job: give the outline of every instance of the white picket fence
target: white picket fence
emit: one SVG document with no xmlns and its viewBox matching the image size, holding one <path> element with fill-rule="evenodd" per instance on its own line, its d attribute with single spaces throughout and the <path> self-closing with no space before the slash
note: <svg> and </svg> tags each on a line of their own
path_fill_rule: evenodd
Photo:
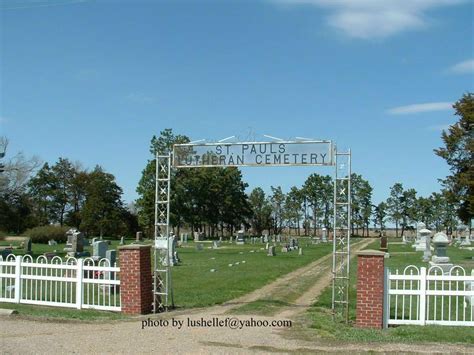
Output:
<svg viewBox="0 0 474 355">
<path fill-rule="evenodd" d="M 10 254 L 4 260 L 0 255 L 0 302 L 6 302 L 66 307 L 81 309 L 93 309 L 115 311 L 121 311 L 120 292 L 119 267 L 109 265 L 109 260 L 103 258 L 96 264 L 92 258 L 78 259 L 71 257 L 64 260 L 56 255 L 50 261 L 44 256 L 39 256 L 35 262 L 31 256 L 17 256 Z"/>
<path fill-rule="evenodd" d="M 474 326 L 474 269 L 468 275 L 462 266 L 454 266 L 447 274 L 438 266 L 434 266 L 428 269 L 424 267 L 419 268 L 412 265 L 405 268 L 400 275 L 397 270 L 393 274 L 386 268 L 385 279 L 385 322 L 389 325 L 411 324 L 416 325 L 433 324 L 455 326 Z"/>
</svg>

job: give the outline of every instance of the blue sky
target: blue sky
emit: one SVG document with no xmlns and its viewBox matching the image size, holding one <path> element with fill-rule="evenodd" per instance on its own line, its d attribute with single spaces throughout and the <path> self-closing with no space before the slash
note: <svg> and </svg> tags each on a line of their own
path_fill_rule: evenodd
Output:
<svg viewBox="0 0 474 355">
<path fill-rule="evenodd" d="M 432 151 L 441 145 L 440 130 L 457 121 L 449 105 L 474 88 L 473 1 L 422 0 L 414 1 L 378 0 L 156 1 L 5 1 L 1 3 L 1 56 L 0 133 L 10 139 L 10 155 L 20 151 L 54 163 L 61 155 L 91 168 L 97 163 L 115 175 L 127 202 L 137 198 L 135 189 L 149 155 L 150 137 L 168 127 L 193 139 L 218 140 L 232 135 L 262 139 L 264 134 L 289 139 L 299 136 L 336 141 L 341 149 L 352 148 L 353 170 L 367 178 L 374 187 L 374 202 L 387 198 L 390 186 L 399 181 L 425 195 L 440 189 L 437 179 L 448 174 L 448 166 Z M 311 172 L 332 173 L 328 168 L 244 168 L 244 177 L 251 187 L 281 185 L 286 191 L 293 185 L 300 186 Z"/>
</svg>

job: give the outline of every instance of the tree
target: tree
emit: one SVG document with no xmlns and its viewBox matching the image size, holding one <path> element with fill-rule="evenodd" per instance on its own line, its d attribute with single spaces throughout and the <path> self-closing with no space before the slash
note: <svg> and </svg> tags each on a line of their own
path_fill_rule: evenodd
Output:
<svg viewBox="0 0 474 355">
<path fill-rule="evenodd" d="M 313 173 L 306 180 L 301 191 L 304 197 L 305 196 L 308 203 L 312 210 L 313 229 L 313 233 L 316 234 L 317 226 L 321 224 L 329 229 L 330 225 L 330 217 L 332 214 L 333 192 L 333 184 L 332 179 L 329 175 L 323 176 Z"/>
<path fill-rule="evenodd" d="M 374 217 L 373 219 L 375 228 L 377 228 L 377 224 L 380 228 L 380 231 L 383 232 L 385 228 L 385 219 L 387 215 L 387 204 L 384 202 L 380 202 L 378 205 L 374 206 Z"/>
<path fill-rule="evenodd" d="M 257 235 L 261 235 L 264 229 L 270 229 L 272 224 L 271 221 L 272 208 L 270 202 L 266 198 L 264 191 L 259 187 L 257 187 L 250 193 L 249 198 L 249 203 L 252 210 L 251 224 L 254 231 Z"/>
<path fill-rule="evenodd" d="M 412 188 L 402 192 L 402 196 L 400 202 L 402 221 L 401 225 L 402 227 L 401 234 L 403 237 L 405 231 L 410 224 L 416 221 L 416 203 L 417 199 L 416 195 L 417 191 Z"/>
<path fill-rule="evenodd" d="M 285 202 L 286 197 L 282 190 L 280 186 L 276 187 L 271 186 L 272 195 L 270 196 L 270 200 L 272 208 L 272 226 L 274 234 L 280 234 L 283 229 L 284 218 Z"/>
<path fill-rule="evenodd" d="M 291 229 L 292 226 L 297 228 L 298 235 L 300 235 L 300 224 L 302 208 L 303 196 L 302 192 L 297 187 L 293 186 L 290 190 L 286 196 L 285 207 L 286 217 L 288 221 L 288 225 Z"/>
<path fill-rule="evenodd" d="M 450 201 L 459 203 L 457 211 L 459 217 L 466 225 L 474 215 L 474 164 L 472 164 L 474 151 L 474 137 L 473 133 L 474 119 L 474 93 L 467 93 L 452 106 L 455 110 L 455 115 L 459 116 L 459 121 L 450 127 L 447 131 L 443 131 L 442 138 L 445 146 L 435 150 L 435 154 L 446 160 L 452 174 L 441 181 L 449 193 L 448 197 Z"/>
<path fill-rule="evenodd" d="M 5 194 L 0 200 L 0 230 L 19 234 L 23 233 L 26 229 L 35 226 L 37 222 L 32 211 L 32 201 L 26 193 Z"/>
<path fill-rule="evenodd" d="M 78 202 L 74 201 L 77 194 L 77 184 L 75 180 L 80 173 L 67 158 L 59 158 L 58 162 L 50 167 L 48 163 L 45 163 L 35 176 L 29 181 L 29 189 L 32 196 L 37 205 L 37 211 L 39 215 L 41 224 L 54 223 L 58 223 L 63 226 L 66 215 L 72 207 L 79 208 L 79 205 L 73 206 Z"/>
<path fill-rule="evenodd" d="M 431 226 L 435 223 L 435 219 L 434 215 L 433 204 L 434 200 L 430 197 L 428 198 L 420 197 L 417 198 L 415 203 L 416 207 L 416 220 L 424 223 L 427 228 L 432 228 Z"/>
<path fill-rule="evenodd" d="M 46 162 L 33 178 L 28 182 L 29 193 L 34 203 L 34 209 L 40 225 L 46 225 L 55 220 L 55 212 L 53 200 L 54 188 L 54 177 L 51 168 Z"/>
<path fill-rule="evenodd" d="M 64 223 L 64 217 L 70 206 L 72 186 L 73 179 L 76 173 L 74 168 L 70 161 L 60 157 L 57 163 L 53 165 L 51 170 L 53 178 L 53 183 L 54 187 L 52 191 L 52 202 L 56 210 L 57 220 L 62 227 Z"/>
<path fill-rule="evenodd" d="M 227 168 L 216 167 L 212 168 L 186 169 L 171 170 L 170 214 L 170 223 L 179 235 L 181 226 L 188 225 L 193 230 L 207 231 L 207 235 L 213 235 L 220 230 L 222 234 L 225 228 L 232 230 L 238 225 L 244 222 L 250 215 L 250 210 L 245 192 L 246 185 L 242 180 L 242 176 L 239 170 L 235 168 Z M 164 129 L 158 138 L 152 137 L 150 152 L 153 156 L 147 163 L 137 188 L 139 196 L 136 202 L 138 213 L 139 223 L 148 235 L 152 234 L 154 224 L 155 182 L 155 152 L 166 154 L 171 151 L 173 144 L 190 142 L 188 137 L 174 134 L 171 129 Z"/>
<path fill-rule="evenodd" d="M 364 236 L 366 230 L 368 236 L 370 218 L 372 211 L 372 205 L 371 201 L 372 193 L 372 188 L 367 180 L 363 179 L 361 175 L 353 173 L 351 176 L 351 214 L 352 234 L 354 234 L 354 224 L 357 228 L 362 228 L 362 236 Z"/>
<path fill-rule="evenodd" d="M 39 166 L 40 162 L 37 157 L 27 158 L 21 152 L 10 158 L 8 155 L 8 146 L 9 142 L 6 137 L 0 136 L 0 230 L 20 234 L 26 229 L 35 225 L 37 222 L 33 213 L 33 207 L 31 199 L 27 192 L 27 183 L 31 175 Z"/>
<path fill-rule="evenodd" d="M 397 238 L 398 236 L 399 225 L 402 218 L 402 208 L 401 206 L 403 194 L 403 185 L 400 183 L 395 183 L 390 189 L 390 196 L 387 200 L 387 208 L 389 217 L 391 221 L 395 223 L 396 233 Z"/>
<path fill-rule="evenodd" d="M 81 213 L 86 197 L 86 193 L 87 185 L 89 181 L 89 175 L 87 171 L 83 170 L 80 164 L 76 163 L 74 167 L 73 175 L 70 184 L 68 196 L 69 200 L 70 208 L 67 214 L 65 222 L 67 225 L 74 226 L 79 229 L 81 222 Z"/>
<path fill-rule="evenodd" d="M 122 190 L 116 183 L 113 175 L 104 171 L 100 166 L 96 166 L 93 171 L 89 174 L 89 180 L 86 189 L 86 198 L 82 212 L 82 217 L 81 228 L 85 230 L 88 234 L 97 234 L 101 237 L 106 234 L 115 235 L 125 229 L 122 219 L 124 212 L 123 204 L 121 200 Z"/>
<path fill-rule="evenodd" d="M 146 233 L 151 234 L 154 228 L 155 178 L 156 164 L 155 157 L 156 153 L 164 155 L 169 153 L 172 149 L 173 144 L 178 143 L 185 143 L 189 142 L 189 137 L 174 134 L 171 129 L 166 129 L 161 132 L 159 137 L 153 136 L 150 145 L 150 152 L 153 158 L 148 160 L 146 166 L 142 172 L 142 176 L 136 190 L 139 195 L 139 197 L 136 202 L 138 213 L 138 218 L 140 226 L 145 229 Z"/>
<path fill-rule="evenodd" d="M 0 154 L 1 152 L 0 160 L 2 167 L 0 174 L 0 197 L 2 196 L 20 194 L 24 193 L 26 189 L 28 181 L 33 173 L 38 169 L 41 164 L 41 162 L 39 158 L 35 156 L 27 159 L 21 151 L 9 159 L 8 158 L 8 148 L 9 142 L 7 138 L 3 136 L 0 136 Z"/>
</svg>

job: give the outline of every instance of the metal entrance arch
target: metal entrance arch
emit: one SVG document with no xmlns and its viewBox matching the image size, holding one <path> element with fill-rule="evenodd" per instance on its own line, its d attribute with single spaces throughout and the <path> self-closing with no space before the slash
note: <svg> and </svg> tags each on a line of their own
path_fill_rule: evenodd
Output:
<svg viewBox="0 0 474 355">
<path fill-rule="evenodd" d="M 237 143 L 177 144 L 173 145 L 173 151 L 165 155 L 156 154 L 155 216 L 154 233 L 155 242 L 154 247 L 154 257 L 155 267 L 154 271 L 153 308 L 154 312 L 166 311 L 174 306 L 170 259 L 170 193 L 171 177 L 173 168 L 264 166 L 334 166 L 333 225 L 332 284 L 332 307 L 334 319 L 348 321 L 349 256 L 350 250 L 351 200 L 351 151 L 340 152 L 332 141 L 322 141 L 304 140 L 302 141 L 242 142 Z"/>
</svg>

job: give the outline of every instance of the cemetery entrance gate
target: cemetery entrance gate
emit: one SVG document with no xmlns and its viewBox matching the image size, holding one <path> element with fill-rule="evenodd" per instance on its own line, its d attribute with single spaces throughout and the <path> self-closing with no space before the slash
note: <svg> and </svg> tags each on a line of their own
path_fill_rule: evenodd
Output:
<svg viewBox="0 0 474 355">
<path fill-rule="evenodd" d="M 351 209 L 351 151 L 339 152 L 335 144 L 331 141 L 302 140 L 294 141 L 280 141 L 268 142 L 209 143 L 201 144 L 194 143 L 180 144 L 175 144 L 172 151 L 164 155 L 156 154 L 155 226 L 154 231 L 155 242 L 154 253 L 155 268 L 154 275 L 154 312 L 160 312 L 174 306 L 172 283 L 170 269 L 171 260 L 170 209 L 170 191 L 172 168 L 227 167 L 241 167 L 250 166 L 254 167 L 285 166 L 334 166 L 333 227 L 332 282 L 332 309 L 335 320 L 340 319 L 348 321 L 348 302 L 350 239 Z"/>
</svg>

